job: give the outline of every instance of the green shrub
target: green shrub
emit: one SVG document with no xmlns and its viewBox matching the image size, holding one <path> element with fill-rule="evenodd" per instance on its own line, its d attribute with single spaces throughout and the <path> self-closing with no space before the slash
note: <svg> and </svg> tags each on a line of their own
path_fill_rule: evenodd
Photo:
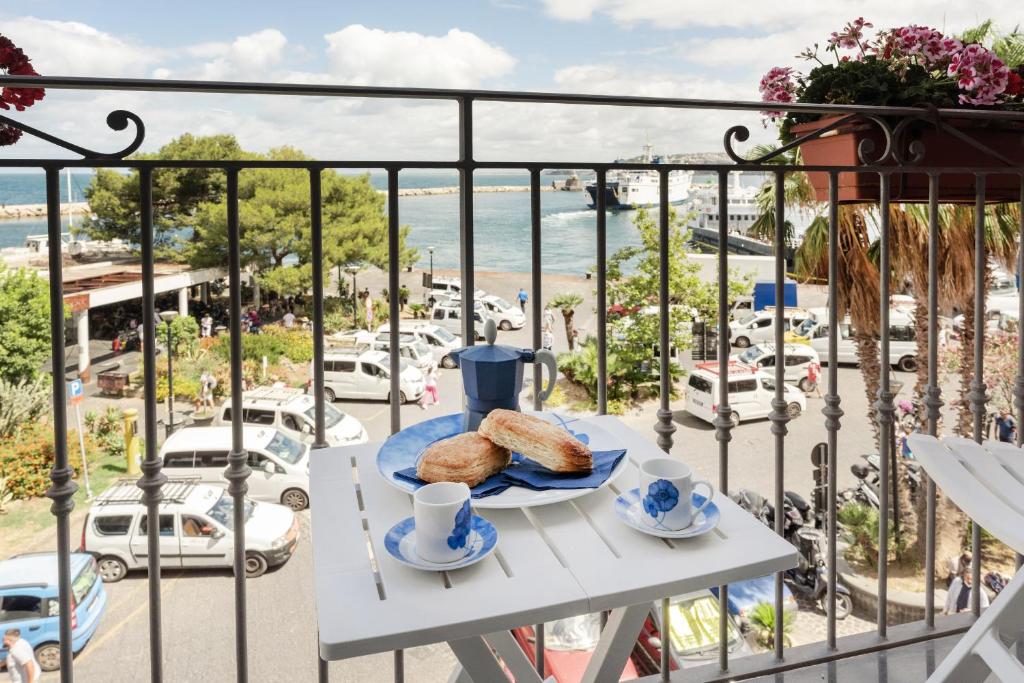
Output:
<svg viewBox="0 0 1024 683">
<path fill-rule="evenodd" d="M 754 630 L 759 644 L 766 648 L 772 648 L 774 644 L 776 627 L 776 614 L 774 604 L 763 602 L 757 604 L 751 612 L 750 622 Z M 782 621 L 783 632 L 782 636 L 784 645 L 789 648 L 791 642 L 790 634 L 794 626 L 794 613 L 784 610 Z"/>
<path fill-rule="evenodd" d="M 872 507 L 859 503 L 847 503 L 837 512 L 837 520 L 845 529 L 851 538 L 850 552 L 864 560 L 870 567 L 878 569 L 880 516 L 878 511 Z M 905 534 L 900 544 L 896 544 L 893 520 L 889 519 L 888 524 L 889 528 L 888 539 L 888 554 L 891 559 L 901 557 L 906 549 Z"/>
<path fill-rule="evenodd" d="M 31 380 L 23 379 L 16 383 L 0 377 L 0 438 L 8 437 L 15 434 L 21 426 L 33 422 L 46 411 L 50 403 L 51 391 L 50 381 L 43 374 Z"/>
<path fill-rule="evenodd" d="M 16 436 L 0 439 L 0 477 L 5 479 L 5 495 L 14 500 L 43 496 L 51 484 L 50 475 L 54 462 L 53 427 L 50 422 L 36 421 L 25 425 Z M 69 462 L 77 477 L 81 470 L 81 458 L 77 432 L 69 430 L 67 434 L 67 449 Z M 85 434 L 85 440 L 87 452 L 96 453 L 96 444 L 91 435 Z"/>
<path fill-rule="evenodd" d="M 261 364 L 263 357 L 267 357 L 269 363 L 276 364 L 283 356 L 298 364 L 307 363 L 312 360 L 312 333 L 307 330 L 287 329 L 276 326 L 264 326 L 260 334 L 244 334 L 242 340 L 243 359 Z M 216 338 L 216 342 L 210 347 L 215 356 L 226 362 L 230 362 L 230 335 L 223 335 Z"/>
</svg>

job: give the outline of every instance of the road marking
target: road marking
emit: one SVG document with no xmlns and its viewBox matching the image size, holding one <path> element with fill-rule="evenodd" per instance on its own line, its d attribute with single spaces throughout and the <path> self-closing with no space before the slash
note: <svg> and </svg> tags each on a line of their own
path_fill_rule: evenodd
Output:
<svg viewBox="0 0 1024 683">
<path fill-rule="evenodd" d="M 114 627 L 95 640 L 90 641 L 89 646 L 74 659 L 78 662 L 85 660 L 91 652 L 99 650 L 100 647 L 121 631 L 127 624 L 140 614 L 143 610 L 147 610 L 149 606 L 148 598 L 140 602 L 137 607 L 124 618 L 119 621 Z M 161 579 L 161 600 L 164 596 L 165 590 L 168 590 L 176 584 L 183 574 L 180 572 L 168 581 Z M 146 584 L 144 584 L 148 593 L 148 578 Z"/>
</svg>

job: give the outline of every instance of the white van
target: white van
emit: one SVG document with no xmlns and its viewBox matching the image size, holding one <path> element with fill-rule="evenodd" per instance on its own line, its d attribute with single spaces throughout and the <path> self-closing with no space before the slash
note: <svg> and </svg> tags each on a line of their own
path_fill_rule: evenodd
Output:
<svg viewBox="0 0 1024 683">
<path fill-rule="evenodd" d="M 201 483 L 195 478 L 170 479 L 161 489 L 162 498 L 158 523 L 161 565 L 165 569 L 188 567 L 232 567 L 234 548 L 233 519 L 234 499 L 221 487 Z M 147 510 L 135 479 L 124 479 L 113 485 L 97 497 L 84 521 L 82 549 L 98 558 L 98 572 L 106 583 L 123 579 L 129 570 L 146 569 L 148 565 Z M 284 506 L 246 499 L 244 512 L 245 524 L 245 571 L 248 578 L 259 577 L 269 567 L 283 564 L 292 556 L 298 540 L 299 526 L 295 512 Z"/>
<path fill-rule="evenodd" d="M 271 387 L 261 387 L 243 393 L 242 404 L 243 422 L 247 425 L 274 428 L 293 438 L 309 443 L 315 441 L 315 401 L 313 396 L 295 388 Z M 368 441 L 368 435 L 362 424 L 354 418 L 325 401 L 324 410 L 326 432 L 325 436 L 328 446 L 340 446 L 360 444 Z M 217 414 L 214 423 L 220 425 L 231 425 L 231 397 L 225 400 Z"/>
<path fill-rule="evenodd" d="M 434 293 L 448 295 L 448 297 L 461 295 L 462 291 L 461 279 L 457 277 L 435 276 L 432 281 L 431 289 Z M 474 296 L 479 299 L 483 297 L 487 294 L 481 289 L 475 289 Z"/>
<path fill-rule="evenodd" d="M 438 363 L 443 367 L 449 369 L 457 367 L 455 362 L 450 352 L 463 346 L 461 336 L 453 334 L 446 329 L 428 322 L 400 321 L 400 335 L 410 335 L 415 338 L 425 341 L 431 348 Z M 390 329 L 387 323 L 378 328 L 378 333 L 387 333 Z"/>
<path fill-rule="evenodd" d="M 806 344 L 784 344 L 784 381 L 797 385 L 801 390 L 806 392 L 813 389 L 808 376 L 810 364 L 820 364 L 819 354 L 812 347 Z M 771 376 L 775 377 L 776 348 L 773 343 L 754 344 L 742 352 L 730 356 L 730 361 L 737 362 L 768 372 Z"/>
<path fill-rule="evenodd" d="M 909 372 L 916 372 L 917 360 L 916 330 L 913 317 L 898 309 L 890 309 L 889 347 L 889 364 L 902 371 Z M 828 346 L 829 326 L 827 309 L 814 309 L 810 318 L 800 326 L 794 329 L 788 339 L 808 344 L 817 352 L 823 364 L 828 365 Z M 855 332 L 847 315 L 840 324 L 838 330 L 837 361 L 842 364 L 858 364 Z"/>
<path fill-rule="evenodd" d="M 399 356 L 413 366 L 424 372 L 437 362 L 432 349 L 425 341 L 418 339 L 411 335 L 404 334 L 399 332 Z M 375 338 L 372 345 L 373 349 L 386 353 L 390 353 L 390 333 L 379 333 Z"/>
<path fill-rule="evenodd" d="M 243 430 L 243 447 L 248 453 L 248 464 L 253 473 L 247 480 L 248 496 L 256 500 L 283 504 L 294 510 L 308 508 L 309 496 L 308 454 L 311 447 L 274 429 L 245 426 Z M 168 474 L 195 475 L 204 483 L 227 486 L 225 475 L 232 444 L 231 427 L 226 426 L 184 428 L 172 434 L 161 447 L 159 455 Z"/>
<path fill-rule="evenodd" d="M 462 334 L 462 318 L 461 299 L 435 305 L 431 313 L 431 323 L 444 328 L 453 334 Z M 483 338 L 483 329 L 485 321 L 491 317 L 480 301 L 476 301 L 474 307 L 475 333 L 478 340 Z"/>
<path fill-rule="evenodd" d="M 390 401 L 390 362 L 389 355 L 380 351 L 368 350 L 357 355 L 350 353 L 324 353 L 324 393 L 327 401 L 332 402 L 338 399 L 366 399 Z M 419 400 L 425 390 L 425 379 L 422 372 L 400 358 L 400 399 L 402 403 Z M 310 384 L 312 381 L 312 365 L 310 365 Z"/>
<path fill-rule="evenodd" d="M 743 421 L 768 417 L 772 409 L 771 403 L 775 392 L 775 382 L 773 377 L 767 373 L 739 363 L 730 362 L 728 369 L 728 393 L 734 426 Z M 689 413 L 712 424 L 717 414 L 720 378 L 718 362 L 708 362 L 697 365 L 690 375 L 686 392 L 685 407 Z M 784 385 L 788 416 L 796 419 L 806 408 L 806 398 L 803 392 L 791 385 Z"/>
<path fill-rule="evenodd" d="M 774 322 L 775 318 L 775 307 L 769 306 L 760 311 L 752 312 L 737 320 L 730 323 L 730 338 L 734 346 L 745 348 L 754 343 L 773 342 L 775 338 Z M 799 325 L 809 317 L 809 312 L 801 308 L 785 308 L 784 313 L 784 331 Z"/>
</svg>

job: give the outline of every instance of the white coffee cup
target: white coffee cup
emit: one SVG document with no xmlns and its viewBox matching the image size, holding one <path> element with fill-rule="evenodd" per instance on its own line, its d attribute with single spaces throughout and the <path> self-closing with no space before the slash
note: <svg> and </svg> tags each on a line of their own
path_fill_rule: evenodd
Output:
<svg viewBox="0 0 1024 683">
<path fill-rule="evenodd" d="M 414 492 L 414 512 L 416 536 L 415 551 L 422 559 L 436 563 L 447 563 L 459 560 L 466 556 L 470 550 L 469 536 L 471 531 L 472 517 L 469 488 L 465 483 L 441 482 L 425 485 Z"/>
<path fill-rule="evenodd" d="M 687 465 L 678 460 L 670 458 L 655 458 L 640 464 L 639 475 L 640 513 L 644 522 L 651 527 L 671 531 L 679 531 L 691 525 L 697 514 L 709 504 L 714 494 L 714 489 L 708 481 L 694 479 L 692 472 Z M 707 489 L 706 501 L 698 507 L 693 506 L 692 497 L 695 488 L 703 484 Z"/>
</svg>

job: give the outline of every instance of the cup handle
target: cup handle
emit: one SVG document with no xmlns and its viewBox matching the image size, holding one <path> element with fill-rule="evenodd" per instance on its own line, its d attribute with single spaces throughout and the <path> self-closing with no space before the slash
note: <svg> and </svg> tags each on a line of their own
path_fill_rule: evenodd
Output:
<svg viewBox="0 0 1024 683">
<path fill-rule="evenodd" d="M 547 400 L 553 391 L 557 377 L 557 364 L 556 359 L 553 353 L 545 349 L 534 351 L 535 355 L 534 361 L 543 364 L 548 370 L 548 382 L 542 391 L 538 386 L 539 398 L 542 401 Z"/>
<path fill-rule="evenodd" d="M 703 504 L 693 510 L 692 515 L 694 516 L 705 509 L 712 501 L 715 491 L 712 485 L 706 480 L 696 480 L 693 485 L 693 489 L 695 490 L 697 486 L 703 485 L 707 487 L 708 491 L 708 494 Z"/>
</svg>

